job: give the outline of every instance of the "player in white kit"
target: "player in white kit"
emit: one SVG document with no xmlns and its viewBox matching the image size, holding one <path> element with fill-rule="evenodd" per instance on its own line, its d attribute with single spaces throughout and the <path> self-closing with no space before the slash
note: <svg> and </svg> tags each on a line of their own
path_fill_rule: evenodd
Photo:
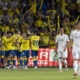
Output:
<svg viewBox="0 0 80 80">
<path fill-rule="evenodd" d="M 68 35 L 67 36 L 64 32 L 64 29 L 62 28 L 60 28 L 59 33 L 59 35 L 57 35 L 56 40 L 56 49 L 58 54 L 59 60 L 59 71 L 62 72 L 62 61 L 63 59 L 65 66 L 67 72 L 68 70 L 67 61 L 68 55 L 67 48 L 69 40 Z"/>
<path fill-rule="evenodd" d="M 76 29 L 71 32 L 70 37 L 70 42 L 72 43 L 73 41 L 73 53 L 72 51 L 73 55 L 73 64 L 74 72 L 74 76 L 77 76 L 79 74 L 80 76 L 80 22 L 79 22 L 76 27 Z M 79 63 L 78 65 L 78 61 L 79 59 Z M 79 72 L 78 70 L 79 68 Z"/>
</svg>

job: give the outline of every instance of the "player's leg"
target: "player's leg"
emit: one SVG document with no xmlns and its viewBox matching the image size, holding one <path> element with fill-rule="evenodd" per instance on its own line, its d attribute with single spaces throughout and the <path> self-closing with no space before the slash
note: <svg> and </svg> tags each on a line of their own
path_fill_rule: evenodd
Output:
<svg viewBox="0 0 80 80">
<path fill-rule="evenodd" d="M 4 59 L 4 55 L 5 57 L 4 51 L 0 51 L 1 53 L 1 58 L 2 68 L 5 68 Z"/>
<path fill-rule="evenodd" d="M 27 50 L 26 52 L 25 50 L 24 57 L 24 69 L 28 69 L 28 68 L 27 65 L 28 67 L 28 62 L 29 54 L 29 50 Z"/>
<path fill-rule="evenodd" d="M 58 55 L 59 59 L 58 64 L 59 62 L 59 72 L 62 72 L 62 52 L 58 51 Z"/>
<path fill-rule="evenodd" d="M 7 67 L 5 68 L 10 69 L 10 52 L 8 51 L 6 51 L 7 63 Z"/>
<path fill-rule="evenodd" d="M 68 71 L 67 59 L 68 58 L 63 58 L 64 63 L 66 71 Z"/>
<path fill-rule="evenodd" d="M 34 51 L 36 52 L 34 63 L 35 63 L 35 70 L 37 67 L 38 58 L 37 60 L 38 52 L 38 51 Z"/>
<path fill-rule="evenodd" d="M 15 50 L 13 50 L 13 69 L 17 69 L 16 64 L 16 55 L 17 57 Z"/>
<path fill-rule="evenodd" d="M 24 63 L 24 70 L 27 65 L 27 60 L 26 55 L 27 51 L 22 51 L 23 55 Z"/>
<path fill-rule="evenodd" d="M 14 60 L 14 56 L 13 58 L 14 54 L 14 51 L 12 50 L 9 51 L 10 63 L 10 67 L 11 69 L 13 65 L 14 66 L 15 63 L 13 62 Z"/>
<path fill-rule="evenodd" d="M 7 55 L 7 51 L 3 51 L 4 55 L 5 64 L 4 62 L 6 68 L 7 66 L 8 59 Z"/>
<path fill-rule="evenodd" d="M 20 63 L 19 52 L 20 51 L 16 50 L 15 51 L 17 58 L 18 66 L 20 66 Z"/>
<path fill-rule="evenodd" d="M 37 69 L 37 59 L 38 51 L 36 51 L 32 50 L 31 53 L 31 55 L 33 59 L 34 64 L 34 68 Z"/>
<path fill-rule="evenodd" d="M 59 72 L 62 72 L 62 59 L 63 58 L 59 57 Z"/>
<path fill-rule="evenodd" d="M 80 77 L 80 58 L 79 61 L 79 69 L 78 74 Z"/>
<path fill-rule="evenodd" d="M 76 59 L 74 59 L 73 62 L 74 74 L 75 77 L 78 73 L 78 60 Z"/>
<path fill-rule="evenodd" d="M 80 51 L 79 54 L 79 69 L 78 74 L 80 77 Z"/>
<path fill-rule="evenodd" d="M 67 72 L 68 70 L 68 64 L 67 63 L 68 53 L 66 49 L 63 53 L 63 59 L 65 66 Z"/>
<path fill-rule="evenodd" d="M 22 70 L 23 66 L 23 53 L 21 52 L 19 52 L 19 56 L 20 62 L 20 67 Z"/>
<path fill-rule="evenodd" d="M 78 60 L 79 56 L 76 49 L 75 52 L 73 49 L 73 66 L 74 72 L 74 76 L 77 76 L 78 72 Z"/>
</svg>

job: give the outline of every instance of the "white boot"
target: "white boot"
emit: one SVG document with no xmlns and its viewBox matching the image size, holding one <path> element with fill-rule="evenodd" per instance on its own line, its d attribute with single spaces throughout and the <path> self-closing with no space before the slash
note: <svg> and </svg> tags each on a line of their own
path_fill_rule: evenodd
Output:
<svg viewBox="0 0 80 80">
<path fill-rule="evenodd" d="M 36 67 L 35 65 L 34 69 L 38 69 L 37 65 Z"/>
<path fill-rule="evenodd" d="M 17 69 L 17 67 L 15 66 L 13 66 L 13 69 Z"/>
<path fill-rule="evenodd" d="M 10 66 L 6 66 L 6 69 L 10 69 Z"/>
<path fill-rule="evenodd" d="M 26 66 L 24 66 L 24 69 L 28 69 L 28 67 Z"/>
</svg>

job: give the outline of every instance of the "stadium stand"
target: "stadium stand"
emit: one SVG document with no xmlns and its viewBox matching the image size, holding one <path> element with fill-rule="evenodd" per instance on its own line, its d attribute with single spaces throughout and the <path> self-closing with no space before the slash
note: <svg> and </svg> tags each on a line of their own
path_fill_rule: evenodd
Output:
<svg viewBox="0 0 80 80">
<path fill-rule="evenodd" d="M 54 47 L 55 46 L 50 46 L 50 44 L 55 44 L 50 41 L 55 41 L 55 37 L 58 32 L 58 31 L 60 27 L 64 27 L 65 31 L 69 36 L 71 29 L 74 29 L 77 22 L 78 22 L 80 15 L 80 0 L 61 0 L 63 1 L 59 0 L 0 0 L 0 33 L 6 32 L 9 31 L 14 32 L 16 30 L 20 30 L 23 34 L 23 32 L 27 32 L 28 34 L 32 34 L 30 33 L 35 32 L 35 34 L 37 34 L 41 36 L 42 38 L 40 42 L 41 47 L 44 46 L 50 47 Z M 48 40 L 45 43 L 44 39 Z"/>
</svg>

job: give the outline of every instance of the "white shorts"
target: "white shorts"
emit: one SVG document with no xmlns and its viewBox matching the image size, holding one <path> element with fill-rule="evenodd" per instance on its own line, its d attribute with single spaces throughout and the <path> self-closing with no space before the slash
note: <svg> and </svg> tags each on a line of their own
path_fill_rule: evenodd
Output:
<svg viewBox="0 0 80 80">
<path fill-rule="evenodd" d="M 68 58 L 68 54 L 67 49 L 65 51 L 61 50 L 58 50 L 58 57 L 64 58 Z"/>
<path fill-rule="evenodd" d="M 73 57 L 73 59 L 80 59 L 80 48 L 73 48 L 73 53 L 72 51 Z"/>
</svg>

